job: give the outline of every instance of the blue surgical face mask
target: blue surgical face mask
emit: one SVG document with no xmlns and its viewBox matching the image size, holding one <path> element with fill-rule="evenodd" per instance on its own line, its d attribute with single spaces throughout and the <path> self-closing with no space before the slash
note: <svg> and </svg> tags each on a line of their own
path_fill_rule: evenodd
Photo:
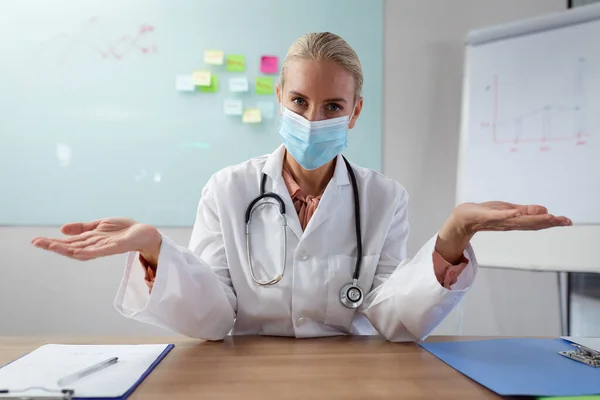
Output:
<svg viewBox="0 0 600 400">
<path fill-rule="evenodd" d="M 283 107 L 280 126 L 279 133 L 287 150 L 296 161 L 306 170 L 312 170 L 320 167 L 332 160 L 344 150 L 347 148 L 347 135 L 349 127 L 350 116 L 346 116 L 318 121 L 310 121 L 284 107 Z"/>
</svg>

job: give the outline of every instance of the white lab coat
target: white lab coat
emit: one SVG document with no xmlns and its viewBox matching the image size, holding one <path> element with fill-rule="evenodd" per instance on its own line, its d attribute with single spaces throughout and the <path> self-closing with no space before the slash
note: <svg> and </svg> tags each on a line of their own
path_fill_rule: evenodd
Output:
<svg viewBox="0 0 600 400">
<path fill-rule="evenodd" d="M 408 194 L 402 186 L 377 172 L 352 165 L 358 182 L 362 228 L 363 256 L 359 285 L 365 293 L 364 303 L 356 310 L 345 308 L 338 298 L 341 287 L 352 280 L 357 253 L 352 185 L 343 159 L 338 157 L 333 177 L 326 187 L 316 212 L 303 232 L 282 175 L 284 149 L 282 145 L 275 152 L 219 171 L 209 181 L 203 190 L 188 248 L 178 246 L 163 234 L 156 277 L 151 295 L 145 283 L 137 252 L 129 253 L 123 278 L 115 300 L 115 308 L 125 316 L 188 336 L 210 340 L 220 340 L 228 334 L 267 335 L 309 337 L 351 334 L 360 335 L 381 334 L 390 341 L 419 341 L 427 337 L 461 299 L 476 277 L 477 264 L 471 247 L 464 252 L 469 263 L 450 291 L 439 284 L 434 273 L 432 260 L 437 234 L 429 239 L 412 260 L 406 260 L 406 245 L 409 232 L 407 217 Z M 282 281 L 272 286 L 259 286 L 252 280 L 247 260 L 244 216 L 247 206 L 259 194 L 262 173 L 268 176 L 266 190 L 276 193 L 284 200 L 287 213 L 287 266 Z M 258 279 L 269 280 L 282 270 L 282 228 L 276 207 L 262 207 L 254 216 L 251 226 L 251 243 L 255 272 Z"/>
</svg>

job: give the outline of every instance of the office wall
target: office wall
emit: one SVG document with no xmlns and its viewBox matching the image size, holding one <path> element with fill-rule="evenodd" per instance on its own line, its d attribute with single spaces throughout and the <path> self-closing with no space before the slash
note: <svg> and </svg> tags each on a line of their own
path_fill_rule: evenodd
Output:
<svg viewBox="0 0 600 400">
<path fill-rule="evenodd" d="M 384 66 L 384 172 L 402 183 L 411 195 L 410 219 L 413 227 L 408 254 L 413 254 L 425 240 L 435 233 L 454 206 L 455 174 L 458 141 L 463 55 L 462 41 L 469 29 L 567 8 L 564 0 L 387 0 L 385 13 L 386 55 Z M 33 249 L 29 244 L 30 237 L 41 235 L 56 235 L 57 228 L 0 228 L 0 335 L 69 333 L 78 334 L 158 334 L 166 331 L 121 318 L 112 308 L 112 302 L 122 273 L 124 257 L 118 256 L 82 263 Z M 475 286 L 458 312 L 453 312 L 436 332 L 443 334 L 455 334 L 462 320 L 462 333 L 502 335 L 559 334 L 558 305 L 555 274 L 496 270 L 481 270 Z M 166 229 L 166 233 L 180 244 L 186 244 L 190 233 L 187 229 Z"/>
</svg>

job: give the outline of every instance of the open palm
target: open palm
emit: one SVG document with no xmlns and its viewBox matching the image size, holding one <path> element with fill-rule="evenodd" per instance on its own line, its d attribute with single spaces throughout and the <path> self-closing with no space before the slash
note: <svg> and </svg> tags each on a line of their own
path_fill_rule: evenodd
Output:
<svg viewBox="0 0 600 400">
<path fill-rule="evenodd" d="M 148 238 L 153 232 L 152 227 L 124 218 L 108 218 L 95 221 L 65 224 L 61 229 L 62 233 L 70 237 L 64 238 L 53 238 L 37 237 L 32 240 L 32 244 L 39 248 L 55 252 L 61 255 L 80 260 L 88 260 L 100 257 L 125 253 L 131 251 L 139 250 L 148 242 Z"/>
<path fill-rule="evenodd" d="M 520 205 L 507 202 L 493 201 L 480 203 L 465 203 L 458 206 L 455 210 L 456 216 L 460 219 L 470 232 L 489 231 L 532 230 L 540 230 L 558 226 L 565 226 L 573 224 L 569 219 L 563 216 L 555 216 L 549 213 L 545 207 L 538 205 Z"/>
</svg>

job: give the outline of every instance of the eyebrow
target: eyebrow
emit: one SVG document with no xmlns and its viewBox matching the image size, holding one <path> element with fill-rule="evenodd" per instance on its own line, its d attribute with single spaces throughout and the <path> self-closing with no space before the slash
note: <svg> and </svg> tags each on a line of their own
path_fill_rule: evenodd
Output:
<svg viewBox="0 0 600 400">
<path fill-rule="evenodd" d="M 342 98 L 331 98 L 333 99 L 328 99 L 324 101 L 327 102 L 342 102 L 347 103 L 347 100 L 346 100 Z M 293 90 L 289 92 L 290 94 L 298 96 L 305 98 L 309 100 L 309 97 L 299 92 Z"/>
</svg>

